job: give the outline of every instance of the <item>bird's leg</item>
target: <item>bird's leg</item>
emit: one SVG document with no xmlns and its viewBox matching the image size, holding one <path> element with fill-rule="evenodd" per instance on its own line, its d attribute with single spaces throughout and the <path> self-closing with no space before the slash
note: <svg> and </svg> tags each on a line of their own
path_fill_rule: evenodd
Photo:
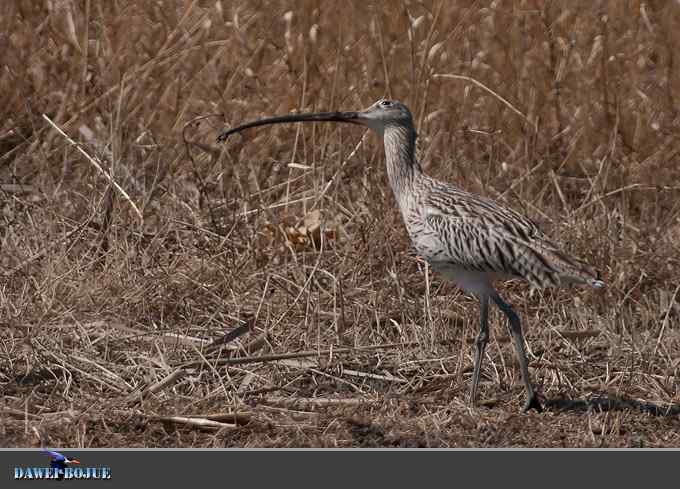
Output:
<svg viewBox="0 0 680 489">
<path fill-rule="evenodd" d="M 510 305 L 504 302 L 497 293 L 491 297 L 500 309 L 508 318 L 520 367 L 522 379 L 525 387 L 527 399 L 522 410 L 524 413 L 533 408 L 540 412 L 542 411 L 542 407 L 535 393 L 532 385 L 530 379 L 527 356 L 524 344 L 524 339 L 519 318 Z"/>
<path fill-rule="evenodd" d="M 480 297 L 480 328 L 479 333 L 476 339 L 476 349 L 474 359 L 474 366 L 472 384 L 470 394 L 470 403 L 473 407 L 476 406 L 478 384 L 479 382 L 481 371 L 481 365 L 486 347 L 489 337 L 488 314 L 488 305 L 489 301 L 488 296 L 485 295 Z"/>
</svg>

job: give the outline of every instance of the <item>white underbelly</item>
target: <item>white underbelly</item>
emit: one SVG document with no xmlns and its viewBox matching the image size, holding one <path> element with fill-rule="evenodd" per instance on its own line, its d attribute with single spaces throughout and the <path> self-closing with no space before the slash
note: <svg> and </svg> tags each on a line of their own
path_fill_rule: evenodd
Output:
<svg viewBox="0 0 680 489">
<path fill-rule="evenodd" d="M 406 223 L 413 223 L 407 226 L 411 240 L 418 255 L 429 263 L 433 270 L 440 274 L 466 292 L 478 296 L 488 295 L 494 291 L 492 283 L 496 278 L 503 278 L 492 272 L 481 271 L 469 268 L 457 262 L 457 257 L 451 255 L 448 246 L 442 242 L 438 233 L 426 225 L 418 225 L 426 222 L 425 216 L 411 216 L 411 220 L 405 218 Z"/>
<path fill-rule="evenodd" d="M 491 294 L 494 290 L 492 283 L 495 279 L 499 278 L 494 273 L 468 269 L 461 266 L 448 262 L 432 261 L 428 260 L 433 270 L 442 275 L 463 290 L 478 297 Z"/>
</svg>

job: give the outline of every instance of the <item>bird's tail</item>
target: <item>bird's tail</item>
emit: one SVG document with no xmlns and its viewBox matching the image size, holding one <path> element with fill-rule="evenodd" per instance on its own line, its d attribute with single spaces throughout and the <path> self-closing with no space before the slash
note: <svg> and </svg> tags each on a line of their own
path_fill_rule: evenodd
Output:
<svg viewBox="0 0 680 489">
<path fill-rule="evenodd" d="M 560 250 L 550 242 L 551 246 L 547 246 L 542 250 L 549 260 L 552 268 L 556 271 L 557 277 L 560 283 L 565 285 L 572 284 L 588 285 L 595 288 L 601 288 L 605 286 L 605 282 L 602 280 L 600 272 L 583 260 L 570 256 Z"/>
</svg>

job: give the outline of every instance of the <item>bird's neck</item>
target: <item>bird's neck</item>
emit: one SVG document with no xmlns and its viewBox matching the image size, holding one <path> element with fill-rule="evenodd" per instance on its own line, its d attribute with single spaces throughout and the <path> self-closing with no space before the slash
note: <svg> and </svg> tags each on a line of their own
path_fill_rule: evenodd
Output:
<svg viewBox="0 0 680 489">
<path fill-rule="evenodd" d="M 383 138 L 384 142 L 386 159 L 387 173 L 389 181 L 397 200 L 410 188 L 417 179 L 423 175 L 422 169 L 415 156 L 416 142 L 416 132 L 412 127 L 400 126 L 385 127 Z"/>
</svg>

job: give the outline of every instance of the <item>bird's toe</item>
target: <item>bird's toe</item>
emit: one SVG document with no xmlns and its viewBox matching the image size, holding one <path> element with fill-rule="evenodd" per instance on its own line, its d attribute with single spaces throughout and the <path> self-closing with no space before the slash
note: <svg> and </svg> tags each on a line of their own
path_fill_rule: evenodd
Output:
<svg viewBox="0 0 680 489">
<path fill-rule="evenodd" d="M 522 409 L 522 413 L 527 413 L 529 410 L 534 409 L 539 413 L 543 412 L 543 407 L 537 395 L 535 393 L 527 399 Z"/>
</svg>

